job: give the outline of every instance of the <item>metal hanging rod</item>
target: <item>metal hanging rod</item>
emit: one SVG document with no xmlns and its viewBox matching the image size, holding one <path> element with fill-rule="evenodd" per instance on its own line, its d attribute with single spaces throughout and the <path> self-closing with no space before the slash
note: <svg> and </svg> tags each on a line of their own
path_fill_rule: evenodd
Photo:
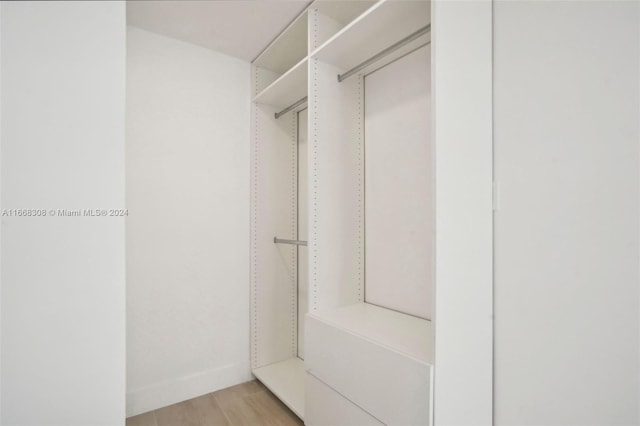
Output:
<svg viewBox="0 0 640 426">
<path fill-rule="evenodd" d="M 307 241 L 295 240 L 282 239 L 275 237 L 274 238 L 274 243 L 287 244 L 302 246 L 307 246 Z"/>
<path fill-rule="evenodd" d="M 284 109 L 279 112 L 275 113 L 275 118 L 277 119 L 281 116 L 307 102 L 308 98 L 306 95 L 305 97 L 296 102 L 288 107 Z"/>
<path fill-rule="evenodd" d="M 337 76 L 339 83 L 356 73 L 372 64 L 396 50 L 413 41 L 430 31 L 431 24 L 425 26 L 399 41 L 380 52 L 346 72 Z"/>
</svg>

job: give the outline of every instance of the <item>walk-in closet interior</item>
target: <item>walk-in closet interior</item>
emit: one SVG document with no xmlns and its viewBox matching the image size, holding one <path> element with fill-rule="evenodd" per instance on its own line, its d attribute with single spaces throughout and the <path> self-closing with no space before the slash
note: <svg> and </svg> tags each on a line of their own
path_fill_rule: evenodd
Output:
<svg viewBox="0 0 640 426">
<path fill-rule="evenodd" d="M 307 425 L 426 425 L 432 423 L 434 348 L 434 163 L 432 139 L 432 93 L 431 2 L 424 0 L 317 0 L 280 2 L 130 2 L 128 6 L 127 61 L 127 203 L 133 214 L 127 218 L 128 336 L 128 416 L 134 416 L 256 378 Z M 246 29 L 261 48 L 247 62 L 219 52 L 217 30 L 240 34 L 232 22 L 254 21 L 255 28 Z M 241 38 L 228 39 L 235 55 L 244 48 Z M 165 33 L 197 43 L 211 42 L 207 49 L 169 37 Z"/>
<path fill-rule="evenodd" d="M 135 416 L 256 378 L 307 425 L 389 424 L 424 425 L 432 423 L 435 210 L 432 129 L 432 94 L 431 2 L 424 0 L 317 0 L 277 2 L 129 2 L 127 9 L 127 204 L 132 213 L 127 219 L 128 377 L 127 415 Z M 216 32 L 242 33 L 233 22 L 254 22 L 246 31 L 254 46 L 250 50 L 239 36 L 226 40 Z M 251 61 L 223 53 L 226 49 Z"/>
<path fill-rule="evenodd" d="M 251 365 L 253 374 L 309 425 L 346 424 L 429 424 L 431 411 L 433 276 L 434 179 L 431 139 L 431 88 L 430 5 L 429 1 L 318 1 L 309 5 L 252 63 L 251 160 Z"/>
<path fill-rule="evenodd" d="M 20 426 L 98 425 L 155 426 L 549 425 L 640 425 L 640 267 L 640 80 L 640 1 L 380 0 L 131 0 L 127 1 L 0 1 L 0 424 Z"/>
</svg>

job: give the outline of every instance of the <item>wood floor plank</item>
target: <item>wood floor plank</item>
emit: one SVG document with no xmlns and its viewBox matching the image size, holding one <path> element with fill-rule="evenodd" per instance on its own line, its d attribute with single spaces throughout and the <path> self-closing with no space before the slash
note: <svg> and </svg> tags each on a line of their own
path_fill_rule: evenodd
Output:
<svg viewBox="0 0 640 426">
<path fill-rule="evenodd" d="M 218 404 L 213 394 L 208 394 L 203 396 L 190 400 L 191 405 L 197 416 L 199 417 L 201 426 L 231 426 L 226 417 L 223 411 Z"/>
<path fill-rule="evenodd" d="M 157 426 L 202 426 L 201 421 L 190 400 L 175 404 L 155 410 L 155 414 Z"/>
<path fill-rule="evenodd" d="M 156 426 L 156 423 L 153 411 L 145 413 L 136 416 L 130 417 L 126 419 L 126 426 Z"/>
<path fill-rule="evenodd" d="M 223 410 L 233 426 L 252 426 L 275 425 L 275 423 L 266 421 L 268 419 L 261 419 L 260 413 L 250 406 L 242 399 L 237 399 L 229 403 Z"/>
<path fill-rule="evenodd" d="M 302 421 L 274 396 L 269 391 L 265 390 L 250 394 L 242 398 L 237 399 L 227 405 L 224 410 L 232 424 L 236 426 L 299 426 L 303 425 Z"/>
<path fill-rule="evenodd" d="M 303 426 L 303 422 L 258 381 L 252 381 L 222 390 L 127 419 L 126 426 Z"/>
<path fill-rule="evenodd" d="M 303 426 L 303 422 L 271 392 L 267 390 L 263 392 L 255 393 L 244 398 L 247 403 L 255 407 L 260 413 L 269 418 L 272 418 L 278 425 L 285 426 Z"/>
<path fill-rule="evenodd" d="M 213 394 L 221 408 L 223 409 L 231 403 L 246 396 L 267 389 L 259 381 L 255 380 L 244 383 L 214 392 Z"/>
</svg>

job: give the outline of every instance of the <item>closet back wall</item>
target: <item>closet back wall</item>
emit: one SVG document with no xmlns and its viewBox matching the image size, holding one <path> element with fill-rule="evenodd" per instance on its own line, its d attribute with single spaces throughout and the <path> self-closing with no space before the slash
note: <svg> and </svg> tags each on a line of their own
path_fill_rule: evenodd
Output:
<svg viewBox="0 0 640 426">
<path fill-rule="evenodd" d="M 127 43 L 127 206 L 130 212 L 126 222 L 127 278 L 127 415 L 133 415 L 249 380 L 249 226 L 249 64 L 217 52 L 128 26 Z"/>
</svg>

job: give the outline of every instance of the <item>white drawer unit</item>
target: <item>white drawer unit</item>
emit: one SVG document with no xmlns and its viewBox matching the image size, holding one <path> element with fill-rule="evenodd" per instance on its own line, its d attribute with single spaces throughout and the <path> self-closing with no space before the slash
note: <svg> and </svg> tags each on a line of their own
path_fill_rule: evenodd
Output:
<svg viewBox="0 0 640 426">
<path fill-rule="evenodd" d="M 305 422 L 305 426 L 347 425 L 370 426 L 379 426 L 384 424 L 361 408 L 356 405 L 312 375 L 307 373 L 305 381 L 305 385 L 307 396 Z"/>
<path fill-rule="evenodd" d="M 306 330 L 307 335 L 305 367 L 308 373 L 314 376 L 383 423 L 391 425 L 430 425 L 432 368 L 431 325 L 429 321 L 365 303 L 359 303 L 323 312 L 313 312 L 307 315 Z M 307 398 L 307 407 L 313 407 L 317 402 Z M 349 425 L 346 420 L 334 425 Z"/>
</svg>

